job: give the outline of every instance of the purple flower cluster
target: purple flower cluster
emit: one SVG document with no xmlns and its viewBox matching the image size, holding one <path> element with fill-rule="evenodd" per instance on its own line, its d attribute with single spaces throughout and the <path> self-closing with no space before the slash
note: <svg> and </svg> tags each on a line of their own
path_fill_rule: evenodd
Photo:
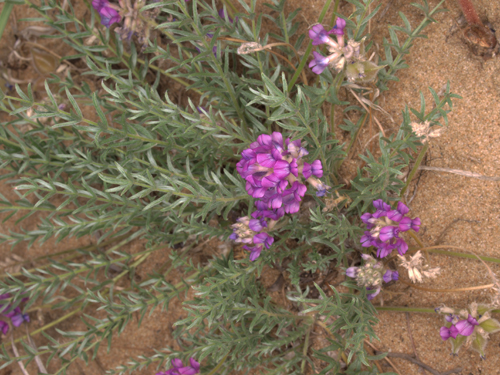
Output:
<svg viewBox="0 0 500 375">
<path fill-rule="evenodd" d="M 7 313 L 7 312 L 11 307 L 11 305 L 7 303 L 0 303 L 0 314 L 7 318 L 10 318 L 13 326 L 18 327 L 25 321 L 30 323 L 30 319 L 28 314 L 23 314 L 19 307 L 14 308 L 13 310 Z M 0 331 L 5 335 L 9 330 L 9 324 L 1 319 L 0 321 Z M 0 296 L 0 300 L 4 300 L 10 298 L 10 294 L 4 294 Z M 22 301 L 28 300 L 28 298 L 23 298 Z"/>
<path fill-rule="evenodd" d="M 361 220 L 366 224 L 369 231 L 365 231 L 360 241 L 363 247 L 375 246 L 377 249 L 377 257 L 382 258 L 388 256 L 395 248 L 402 256 L 408 250 L 408 246 L 404 239 L 399 237 L 399 233 L 407 231 L 411 229 L 418 233 L 421 222 L 418 217 L 413 219 L 405 216 L 409 211 L 409 208 L 401 202 L 398 202 L 397 209 L 391 209 L 391 206 L 380 199 L 373 201 L 373 205 L 376 209 L 376 213 L 366 213 L 361 216 Z"/>
<path fill-rule="evenodd" d="M 341 56 L 344 45 L 344 29 L 346 25 L 346 21 L 342 18 L 338 17 L 336 23 L 336 24 L 332 30 L 326 31 L 321 24 L 314 25 L 309 31 L 309 36 L 312 40 L 312 44 L 315 45 L 327 44 L 332 53 L 332 54 L 326 57 L 317 52 L 313 51 L 314 58 L 309 65 L 313 72 L 317 74 L 321 74 L 327 66 L 337 60 Z M 335 34 L 338 41 L 335 41 L 328 35 Z"/>
<path fill-rule="evenodd" d="M 252 143 L 248 149 L 243 150 L 241 161 L 237 163 L 237 169 L 242 178 L 246 179 L 246 191 L 253 197 L 259 199 L 255 203 L 257 210 L 251 215 L 255 218 L 264 217 L 276 220 L 283 217 L 285 213 L 293 214 L 299 211 L 300 203 L 307 189 L 306 185 L 301 182 L 301 176 L 309 183 L 318 190 L 316 194 L 322 197 L 330 187 L 325 185 L 318 180 L 323 174 L 321 161 L 317 160 L 310 164 L 304 161 L 302 157 L 308 154 L 307 150 L 301 146 L 301 140 L 292 141 L 288 138 L 284 141 L 281 133 L 273 131 L 272 135 L 260 135 L 256 142 Z"/>
<path fill-rule="evenodd" d="M 110 6 L 110 3 L 106 0 L 93 0 L 92 3 L 93 8 L 98 12 L 101 18 L 101 24 L 108 28 L 113 24 L 121 21 L 121 17 L 116 9 Z"/>
<path fill-rule="evenodd" d="M 165 372 L 159 372 L 155 375 L 193 375 L 199 373 L 200 365 L 194 358 L 190 358 L 190 366 L 184 366 L 181 359 L 176 358 L 171 361 L 173 368 Z"/>
<path fill-rule="evenodd" d="M 346 271 L 346 276 L 356 279 L 358 285 L 364 287 L 368 290 L 375 290 L 375 292 L 368 294 L 367 298 L 370 300 L 374 299 L 380 292 L 382 284 L 382 281 L 386 283 L 398 280 L 399 276 L 398 271 L 390 270 L 385 270 L 383 265 L 381 262 L 377 262 L 372 256 L 365 254 L 360 254 L 365 262 L 364 266 L 356 267 L 349 267 Z"/>
<path fill-rule="evenodd" d="M 238 172 L 246 181 L 246 189 L 249 195 L 256 199 L 255 204 L 257 210 L 252 213 L 253 220 L 246 218 L 240 218 L 237 223 L 232 226 L 234 231 L 230 238 L 239 242 L 257 245 L 253 247 L 246 245 L 245 249 L 251 252 L 250 261 L 258 258 L 264 246 L 269 249 L 274 239 L 262 230 L 267 227 L 266 218 L 277 221 L 287 213 L 292 214 L 299 212 L 300 203 L 306 192 L 307 188 L 302 179 L 307 182 L 317 190 L 316 196 L 324 196 L 330 187 L 318 180 L 323 176 L 322 162 L 317 159 L 310 164 L 304 161 L 303 157 L 308 155 L 308 151 L 301 146 L 301 140 L 292 141 L 288 138 L 284 141 L 282 133 L 274 132 L 270 135 L 262 134 L 251 144 L 249 148 L 242 151 L 242 157 L 236 166 Z"/>
<path fill-rule="evenodd" d="M 463 336 L 470 336 L 474 331 L 475 326 L 479 325 L 476 319 L 469 314 L 467 319 L 461 320 L 459 322 L 459 315 L 450 314 L 445 317 L 446 322 L 450 323 L 450 327 L 446 326 L 441 327 L 440 333 L 441 338 L 445 341 L 451 337 L 455 340 L 459 334 Z"/>
<path fill-rule="evenodd" d="M 245 243 L 244 249 L 250 252 L 250 260 L 253 261 L 259 257 L 264 245 L 268 250 L 275 239 L 262 230 L 267 227 L 267 223 L 263 218 L 257 219 L 250 219 L 246 217 L 240 217 L 235 224 L 232 225 L 233 231 L 229 238 L 238 243 Z M 252 244 L 256 246 L 248 246 Z"/>
</svg>

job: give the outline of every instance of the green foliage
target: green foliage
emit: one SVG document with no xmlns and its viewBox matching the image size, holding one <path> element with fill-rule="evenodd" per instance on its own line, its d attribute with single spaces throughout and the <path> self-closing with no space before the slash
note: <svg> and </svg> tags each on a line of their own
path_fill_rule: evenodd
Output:
<svg viewBox="0 0 500 375">
<path fill-rule="evenodd" d="M 47 363 L 57 357 L 61 365 L 56 374 L 63 374 L 75 359 L 90 360 L 104 342 L 111 347 L 114 337 L 132 323 L 132 313 L 139 312 L 139 322 L 156 307 L 168 310 L 170 301 L 193 287 L 196 296 L 184 304 L 188 317 L 176 323 L 175 337 L 185 346 L 180 353 L 169 347 L 149 357 L 143 355 L 111 373 L 124 374 L 156 363 L 160 369 L 174 357 L 203 359 L 203 373 L 229 374 L 232 370 L 248 373 L 254 369 L 267 374 L 303 374 L 306 366 L 321 373 L 378 374 L 363 346 L 364 339 L 376 339 L 372 326 L 377 322 L 373 305 L 366 298 L 366 291 L 347 281 L 348 293 L 340 293 L 333 286 L 308 288 L 301 281 L 301 273 L 319 274 L 334 266 L 342 273 L 363 232 L 359 216 L 376 198 L 394 202 L 403 187 L 400 177 L 420 143 L 410 128 L 410 111 L 419 120 L 437 124 L 451 109 L 454 96 L 448 88 L 442 97 L 431 90 L 436 106 L 427 114 L 423 98 L 420 110 L 404 109 L 399 130 L 387 137 L 380 135 L 377 150 L 359 155 L 366 164 L 346 188 L 337 168 L 348 154 L 333 133 L 323 109 L 326 102 L 354 113 L 358 120 L 348 120 L 340 127 L 351 135 L 351 147 L 368 113 L 357 102 L 339 101 L 338 92 L 349 83 L 327 71 L 309 85 L 295 83 L 307 56 L 297 58 L 294 50 L 302 50 L 306 35 L 297 35 L 299 10 L 285 14 L 285 0 L 264 4 L 274 12 L 256 14 L 256 0 L 239 0 L 242 11 L 231 15 L 237 23 L 220 18 L 214 3 L 162 0 L 144 5 L 138 17 L 151 30 L 155 29 L 143 51 L 133 42 L 122 41 L 116 33 L 98 26 L 94 9 L 90 23 L 75 16 L 71 2 L 66 10 L 55 0 L 42 1 L 40 6 L 25 0 L 56 33 L 50 36 L 71 46 L 77 53 L 64 60 L 82 59 L 88 68 L 81 78 L 69 70 L 63 80 L 54 74 L 45 84 L 44 100 L 36 100 L 31 85 L 24 90 L 16 84 L 17 96 L 5 94 L 0 105 L 12 118 L 0 128 L 2 178 L 14 186 L 19 199 L 12 201 L 0 195 L 0 211 L 8 214 L 6 220 L 20 212 L 24 214 L 17 223 L 36 213 L 46 213 L 36 229 L 0 234 L 1 243 L 44 242 L 54 236 L 58 240 L 102 233 L 95 248 L 75 249 L 75 256 L 59 260 L 49 256 L 49 263 L 0 279 L 0 294 L 9 293 L 17 305 L 22 294 L 29 296 L 28 306 L 38 303 L 66 312 L 61 321 L 89 307 L 105 312 L 106 318 L 83 314 L 86 331 L 76 332 L 57 331 L 57 337 L 41 330 L 49 344 L 33 349 L 22 340 L 28 362 L 41 355 Z M 325 209 L 325 200 L 309 192 L 298 215 L 284 217 L 273 232 L 275 243 L 255 262 L 233 260 L 233 252 L 217 257 L 204 266 L 193 264 L 186 251 L 200 240 L 209 238 L 228 239 L 232 217 L 249 215 L 255 205 L 235 167 L 241 152 L 261 134 L 279 131 L 294 139 L 303 139 L 312 160 L 320 158 L 325 172 L 324 181 L 344 199 L 336 207 Z M 404 27 L 389 27 L 391 42 L 384 39 L 385 58 L 376 83 L 382 92 L 405 64 L 403 58 L 423 29 L 441 9 L 429 9 L 426 1 L 420 7 L 426 19 L 414 30 L 401 12 Z M 286 296 L 292 307 L 286 308 L 273 301 L 260 279 L 264 266 L 283 267 L 289 282 Z M 133 280 L 136 269 L 153 251 L 179 244 L 184 250 L 171 252 L 172 266 L 166 271 L 162 268 L 140 283 Z M 368 38 L 366 27 L 381 5 L 369 9 L 374 0 L 349 0 L 356 8 L 347 23 L 347 34 L 358 41 Z M 235 53 L 240 44 L 233 39 L 257 43 L 282 42 L 273 49 L 242 55 Z M 328 345 L 319 350 L 310 348 L 310 334 L 314 328 L 328 331 Z M 136 238 L 147 238 L 147 249 L 132 255 L 119 249 Z M 189 100 L 182 106 L 170 88 L 174 82 L 185 86 Z M 176 285 L 169 283 L 166 277 L 174 267 L 183 276 Z M 16 361 L 2 343 L 3 368 Z M 117 290 L 115 283 L 126 274 L 131 280 L 130 288 Z M 368 92 L 368 88 L 350 86 L 359 97 Z M 276 27 L 268 32 L 262 28 L 264 18 Z M 155 19 L 148 18 L 146 11 L 160 9 Z M 78 292 L 74 297 L 62 297 L 67 289 Z M 401 45 L 396 32 L 408 35 Z M 86 77 L 93 78 L 98 87 L 91 88 Z"/>
</svg>

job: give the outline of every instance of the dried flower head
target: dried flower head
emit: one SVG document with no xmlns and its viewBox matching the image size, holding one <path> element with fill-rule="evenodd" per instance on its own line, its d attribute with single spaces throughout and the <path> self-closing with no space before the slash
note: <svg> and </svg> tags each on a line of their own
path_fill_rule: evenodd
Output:
<svg viewBox="0 0 500 375">
<path fill-rule="evenodd" d="M 400 261 L 400 265 L 408 270 L 408 274 L 411 281 L 415 283 L 418 282 L 423 282 L 423 278 L 435 278 L 441 272 L 439 267 L 432 268 L 427 264 L 423 264 L 424 259 L 420 250 L 413 256 L 410 256 L 409 260 L 404 256 L 398 255 Z"/>
<path fill-rule="evenodd" d="M 436 138 L 440 136 L 444 133 L 445 129 L 444 128 L 440 128 L 432 130 L 430 126 L 430 121 L 425 121 L 427 122 L 421 123 L 412 122 L 410 125 L 414 133 L 419 137 L 423 137 L 422 142 L 422 143 L 426 143 L 428 142 L 430 138 Z"/>
<path fill-rule="evenodd" d="M 260 43 L 254 42 L 246 42 L 248 43 L 244 43 L 237 49 L 237 53 L 240 55 L 247 54 L 259 51 L 263 49 L 264 47 Z"/>
</svg>

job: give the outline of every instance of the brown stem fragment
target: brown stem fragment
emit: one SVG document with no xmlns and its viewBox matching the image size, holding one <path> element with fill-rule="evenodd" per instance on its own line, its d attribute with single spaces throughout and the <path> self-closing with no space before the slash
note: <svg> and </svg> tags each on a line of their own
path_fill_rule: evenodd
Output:
<svg viewBox="0 0 500 375">
<path fill-rule="evenodd" d="M 474 24 L 482 26 L 484 26 L 479 18 L 474 6 L 471 1 L 472 0 L 457 0 L 468 23 L 470 24 Z"/>
</svg>

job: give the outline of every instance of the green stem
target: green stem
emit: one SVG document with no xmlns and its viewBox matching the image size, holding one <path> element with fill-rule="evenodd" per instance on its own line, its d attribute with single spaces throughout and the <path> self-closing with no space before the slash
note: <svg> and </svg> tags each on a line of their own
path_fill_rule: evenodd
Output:
<svg viewBox="0 0 500 375">
<path fill-rule="evenodd" d="M 410 173 L 404 186 L 400 193 L 400 197 L 403 197 L 408 187 L 411 182 L 421 163 L 429 147 L 429 143 L 427 142 L 421 150 Z"/>
<path fill-rule="evenodd" d="M 377 311 L 384 311 L 401 312 L 405 312 L 424 313 L 436 313 L 434 309 L 430 308 L 405 307 L 389 306 L 374 306 Z M 500 313 L 500 309 L 494 309 L 496 310 L 491 310 L 492 313 Z"/>
<path fill-rule="evenodd" d="M 0 40 L 2 36 L 5 28 L 8 22 L 11 12 L 13 8 L 14 4 L 9 2 L 10 1 L 4 1 L 4 6 L 0 15 Z"/>
<path fill-rule="evenodd" d="M 312 40 L 309 40 L 308 46 L 304 55 L 295 73 L 289 83 L 288 88 L 288 92 L 290 93 L 297 80 L 305 66 L 308 58 L 311 52 L 313 47 L 312 44 Z M 327 0 L 323 8 L 317 23 L 322 23 L 326 15 L 326 13 L 331 4 L 333 0 Z"/>
<path fill-rule="evenodd" d="M 309 344 L 309 339 L 311 330 L 313 326 L 311 326 L 307 331 L 304 344 L 303 351 L 303 355 L 304 359 L 302 360 L 301 367 L 301 371 L 304 375 L 305 374 L 305 370 L 306 360 Z"/>
<path fill-rule="evenodd" d="M 335 25 L 337 16 L 336 13 L 337 13 L 340 1 L 341 0 L 335 0 L 332 17 L 329 25 L 330 30 Z"/>
</svg>

